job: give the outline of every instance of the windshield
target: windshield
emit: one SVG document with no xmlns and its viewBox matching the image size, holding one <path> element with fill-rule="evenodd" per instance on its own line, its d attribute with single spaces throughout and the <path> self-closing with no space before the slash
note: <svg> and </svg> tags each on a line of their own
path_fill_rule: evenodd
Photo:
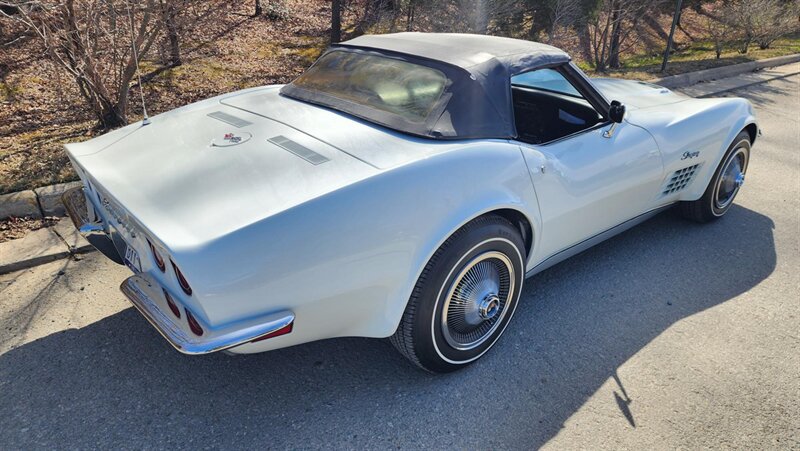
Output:
<svg viewBox="0 0 800 451">
<path fill-rule="evenodd" d="M 406 120 L 417 123 L 423 123 L 437 104 L 447 84 L 447 79 L 443 72 L 436 69 L 393 58 L 345 51 L 331 51 L 323 56 L 310 68 L 291 84 L 306 90 L 320 92 L 339 99 L 400 116 Z"/>
</svg>

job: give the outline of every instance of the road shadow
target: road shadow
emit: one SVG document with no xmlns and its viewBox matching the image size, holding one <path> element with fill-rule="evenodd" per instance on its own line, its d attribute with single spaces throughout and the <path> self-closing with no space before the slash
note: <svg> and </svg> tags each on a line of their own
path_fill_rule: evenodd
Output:
<svg viewBox="0 0 800 451">
<path fill-rule="evenodd" d="M 628 405 L 647 402 L 627 393 L 616 369 L 677 321 L 725 302 L 755 286 L 774 270 L 776 262 L 772 221 L 764 215 L 735 205 L 724 219 L 702 227 L 666 213 L 528 280 L 515 319 L 497 346 L 478 363 L 453 375 L 433 376 L 412 368 L 384 340 L 354 339 L 328 340 L 258 355 L 186 357 L 176 352 L 131 308 L 79 329 L 64 330 L 0 354 L 0 441 L 6 449 L 53 448 L 176 448 L 450 448 L 468 443 L 481 448 L 536 448 L 546 443 L 601 385 L 612 377 L 619 388 L 608 402 L 618 405 L 619 420 L 636 428 L 636 419 Z"/>
<path fill-rule="evenodd" d="M 746 89 L 746 97 L 758 110 L 765 110 L 776 103 L 774 99 L 776 96 L 797 95 L 798 91 L 797 78 L 796 73 L 792 75 L 771 80 L 767 83 L 760 83 L 720 94 L 718 97 L 737 97 L 742 95 Z"/>
</svg>

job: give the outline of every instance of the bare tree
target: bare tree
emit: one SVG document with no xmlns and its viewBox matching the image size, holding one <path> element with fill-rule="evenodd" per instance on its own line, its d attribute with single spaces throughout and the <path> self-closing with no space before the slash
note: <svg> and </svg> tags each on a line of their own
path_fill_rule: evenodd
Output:
<svg viewBox="0 0 800 451">
<path fill-rule="evenodd" d="M 390 22 L 390 29 L 394 29 L 399 13 L 400 8 L 399 1 L 393 0 L 364 0 L 360 15 L 356 20 L 356 24 L 352 32 L 348 37 L 353 37 L 365 34 L 371 27 L 382 22 L 383 20 L 388 18 Z"/>
<path fill-rule="evenodd" d="M 742 43 L 738 51 L 743 54 L 747 53 L 751 44 L 755 42 L 763 49 L 769 48 L 776 39 L 787 34 L 798 30 L 798 15 L 800 8 L 798 0 L 732 0 L 724 6 L 725 18 L 729 25 L 739 30 L 742 36 Z"/>
<path fill-rule="evenodd" d="M 729 15 L 724 19 L 735 25 L 742 33 L 742 43 L 739 49 L 739 53 L 746 54 L 749 50 L 751 44 L 755 38 L 755 29 L 752 16 L 753 10 L 749 5 L 749 1 L 734 0 L 727 5 L 726 11 Z"/>
<path fill-rule="evenodd" d="M 13 16 L 5 16 L 21 22 L 37 36 L 51 60 L 69 74 L 75 82 L 81 95 L 97 118 L 101 127 L 110 128 L 126 124 L 131 81 L 135 75 L 139 57 L 147 52 L 160 34 L 163 21 L 158 20 L 160 7 L 156 0 L 143 0 L 135 2 L 107 0 L 39 0 L 35 1 L 0 2 L 1 4 L 19 7 L 19 13 Z"/>
<path fill-rule="evenodd" d="M 720 59 L 722 53 L 731 40 L 733 29 L 729 20 L 725 20 L 728 15 L 727 5 L 724 5 L 716 11 L 718 14 L 707 13 L 703 15 L 703 26 L 704 30 L 711 39 L 714 45 L 716 59 Z"/>
<path fill-rule="evenodd" d="M 590 30 L 593 58 L 597 71 L 604 71 L 608 68 L 619 68 L 621 64 L 620 55 L 636 43 L 634 33 L 645 14 L 650 10 L 659 7 L 663 0 L 648 1 L 644 0 L 603 0 L 600 8 L 589 21 L 588 26 Z"/>
<path fill-rule="evenodd" d="M 800 12 L 800 1 L 796 0 L 789 1 L 775 0 L 756 0 L 748 3 L 753 10 L 751 24 L 753 28 L 752 33 L 760 49 L 768 49 L 774 41 L 785 35 L 798 30 L 798 15 Z"/>
<path fill-rule="evenodd" d="M 581 13 L 581 0 L 552 0 L 549 7 L 550 14 L 550 29 L 548 35 L 548 43 L 558 43 L 562 33 L 575 24 Z"/>
</svg>

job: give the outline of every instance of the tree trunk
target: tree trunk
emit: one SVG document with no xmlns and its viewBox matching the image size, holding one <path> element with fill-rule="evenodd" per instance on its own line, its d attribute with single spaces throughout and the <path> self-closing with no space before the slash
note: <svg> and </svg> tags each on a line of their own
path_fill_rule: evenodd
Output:
<svg viewBox="0 0 800 451">
<path fill-rule="evenodd" d="M 368 27 L 372 24 L 373 14 L 373 9 L 378 7 L 374 4 L 374 0 L 367 0 L 364 6 L 364 10 L 363 14 L 361 18 L 358 22 L 350 38 L 351 38 L 363 35 L 366 31 Z"/>
<path fill-rule="evenodd" d="M 365 34 L 369 29 L 373 25 L 380 22 L 384 9 L 391 9 L 391 2 L 387 5 L 384 0 L 366 0 L 362 17 L 348 38 L 349 39 Z M 394 23 L 392 23 L 391 28 L 394 29 Z M 397 14 L 392 14 L 393 18 Z"/>
<path fill-rule="evenodd" d="M 748 36 L 746 36 L 739 51 L 740 54 L 747 54 L 749 50 L 749 47 L 752 41 L 752 37 Z"/>
<path fill-rule="evenodd" d="M 612 18 L 613 24 L 612 28 L 608 62 L 609 67 L 616 69 L 620 68 L 620 59 L 619 55 L 620 51 L 620 37 L 622 25 L 619 11 L 616 7 L 612 13 Z"/>
<path fill-rule="evenodd" d="M 128 124 L 126 116 L 128 116 L 126 112 L 121 111 L 119 107 L 111 105 L 103 105 L 98 115 L 100 129 L 107 130 L 123 126 Z"/>
<path fill-rule="evenodd" d="M 330 37 L 331 43 L 337 43 L 341 41 L 341 0 L 332 0 L 331 23 L 331 33 Z"/>
<path fill-rule="evenodd" d="M 414 22 L 415 16 L 415 0 L 410 0 L 407 8 L 406 25 L 406 31 L 413 31 Z"/>
<path fill-rule="evenodd" d="M 583 23 L 578 26 L 578 36 L 581 53 L 583 59 L 588 62 L 592 61 L 591 40 L 588 25 L 589 24 Z"/>
<path fill-rule="evenodd" d="M 174 67 L 182 64 L 180 49 L 180 45 L 178 27 L 176 21 L 176 17 L 177 13 L 172 0 L 168 0 L 162 3 L 164 18 L 164 22 L 167 33 L 169 54 L 169 65 Z"/>
<path fill-rule="evenodd" d="M 473 28 L 473 32 L 477 34 L 486 34 L 488 26 L 488 21 L 486 0 L 475 0 L 475 10 Z"/>
</svg>

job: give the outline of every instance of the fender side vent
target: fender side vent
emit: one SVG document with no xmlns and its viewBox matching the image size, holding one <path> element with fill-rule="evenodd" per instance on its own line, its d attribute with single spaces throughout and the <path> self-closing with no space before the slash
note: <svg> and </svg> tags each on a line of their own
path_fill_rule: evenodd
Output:
<svg viewBox="0 0 800 451">
<path fill-rule="evenodd" d="M 316 165 L 329 161 L 328 158 L 282 135 L 279 135 L 268 139 L 268 141 L 304 159 L 310 163 Z"/>
<path fill-rule="evenodd" d="M 662 195 L 668 195 L 686 188 L 692 180 L 700 164 L 698 164 L 675 171 L 668 181 L 663 191 Z"/>
<path fill-rule="evenodd" d="M 216 111 L 208 114 L 207 116 L 218 120 L 234 126 L 240 128 L 248 125 L 252 125 L 252 123 L 239 117 L 228 114 L 221 111 Z"/>
</svg>

